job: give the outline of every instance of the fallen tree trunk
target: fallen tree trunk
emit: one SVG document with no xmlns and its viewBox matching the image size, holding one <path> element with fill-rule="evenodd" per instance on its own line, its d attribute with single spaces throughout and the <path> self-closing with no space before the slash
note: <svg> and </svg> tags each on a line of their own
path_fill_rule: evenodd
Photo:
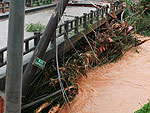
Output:
<svg viewBox="0 0 150 113">
<path fill-rule="evenodd" d="M 43 34 L 34 52 L 32 57 L 27 66 L 24 73 L 23 78 L 22 95 L 23 96 L 25 96 L 28 90 L 30 84 L 37 70 L 37 67 L 33 66 L 32 64 L 35 58 L 42 58 L 42 57 L 46 50 L 48 46 L 50 41 L 52 41 L 54 32 L 55 32 L 58 24 L 69 1 L 70 0 L 59 0 L 59 1 L 51 17 Z"/>
</svg>

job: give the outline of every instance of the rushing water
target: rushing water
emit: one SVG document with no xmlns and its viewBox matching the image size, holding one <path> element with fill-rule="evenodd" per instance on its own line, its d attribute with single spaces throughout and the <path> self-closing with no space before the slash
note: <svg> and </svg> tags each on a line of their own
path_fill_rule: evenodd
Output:
<svg viewBox="0 0 150 113">
<path fill-rule="evenodd" d="M 133 49 L 126 53 L 121 59 L 121 60 L 116 63 L 112 63 L 95 69 L 90 71 L 88 74 L 88 78 L 86 79 L 82 78 L 79 82 L 79 93 L 73 103 L 72 102 L 73 110 L 77 113 L 133 113 L 137 110 L 143 105 L 147 103 L 149 98 L 150 98 L 150 49 L 150 42 L 147 42 L 142 45 L 138 47 L 139 54 L 133 50 Z M 59 113 L 69 113 L 66 109 L 68 108 L 64 107 Z M 142 37 L 139 39 L 146 39 L 150 38 L 150 37 Z"/>
</svg>

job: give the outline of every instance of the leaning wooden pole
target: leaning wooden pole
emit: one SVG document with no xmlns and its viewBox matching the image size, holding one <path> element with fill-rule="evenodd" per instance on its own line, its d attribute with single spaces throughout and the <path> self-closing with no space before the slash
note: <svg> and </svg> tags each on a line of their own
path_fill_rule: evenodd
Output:
<svg viewBox="0 0 150 113">
<path fill-rule="evenodd" d="M 32 80 L 34 75 L 35 75 L 37 68 L 38 67 L 33 66 L 33 63 L 36 58 L 42 58 L 42 57 L 46 50 L 49 44 L 53 37 L 54 32 L 55 32 L 62 15 L 63 15 L 63 13 L 69 1 L 70 0 L 59 0 L 59 2 L 58 2 L 56 7 L 51 17 L 43 34 L 33 54 L 33 55 L 26 68 L 23 76 L 23 93 L 22 91 L 23 96 L 25 96 L 28 90 L 30 84 Z"/>
<path fill-rule="evenodd" d="M 21 106 L 22 88 L 22 84 L 23 66 L 23 49 L 24 31 L 24 20 L 25 8 L 25 4 L 24 0 L 10 0 L 10 6 L 9 19 L 8 38 L 7 44 L 8 46 L 7 66 L 6 79 L 6 90 L 5 109 L 5 113 L 21 113 Z"/>
</svg>

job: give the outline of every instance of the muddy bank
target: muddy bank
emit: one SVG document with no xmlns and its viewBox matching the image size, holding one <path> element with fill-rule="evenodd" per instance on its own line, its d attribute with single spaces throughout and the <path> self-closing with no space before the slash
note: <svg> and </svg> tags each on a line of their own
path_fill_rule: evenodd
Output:
<svg viewBox="0 0 150 113">
<path fill-rule="evenodd" d="M 133 113 L 137 110 L 143 105 L 147 103 L 147 102 L 150 97 L 150 46 L 150 42 L 147 42 L 142 45 L 138 47 L 139 54 L 135 52 L 134 48 L 128 52 L 116 63 L 109 64 L 102 67 L 95 68 L 95 69 L 90 71 L 88 74 L 88 79 L 81 78 L 79 82 L 79 93 L 73 103 L 72 102 L 73 110 L 77 113 Z M 65 107 L 58 112 L 60 113 L 68 113 L 70 112 L 66 110 L 67 108 Z M 140 37 L 141 40 L 145 39 L 150 38 L 150 37 Z"/>
</svg>

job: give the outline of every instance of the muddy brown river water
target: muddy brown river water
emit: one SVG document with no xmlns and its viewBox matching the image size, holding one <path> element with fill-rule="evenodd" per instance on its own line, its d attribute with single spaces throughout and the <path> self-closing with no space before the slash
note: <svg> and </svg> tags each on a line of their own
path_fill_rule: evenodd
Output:
<svg viewBox="0 0 150 113">
<path fill-rule="evenodd" d="M 96 68 L 88 73 L 88 78 L 86 79 L 82 78 L 79 82 L 79 93 L 76 98 L 72 103 L 73 108 L 73 112 L 71 113 L 133 113 L 137 110 L 142 106 L 147 103 L 149 98 L 150 98 L 150 41 L 149 41 L 138 47 L 139 54 L 134 51 L 133 49 L 126 53 L 117 63 L 113 63 L 106 65 L 105 66 Z M 59 113 L 69 113 L 66 106 L 59 111 Z M 150 37 L 146 37 L 138 36 L 142 40 L 150 38 Z"/>
</svg>

